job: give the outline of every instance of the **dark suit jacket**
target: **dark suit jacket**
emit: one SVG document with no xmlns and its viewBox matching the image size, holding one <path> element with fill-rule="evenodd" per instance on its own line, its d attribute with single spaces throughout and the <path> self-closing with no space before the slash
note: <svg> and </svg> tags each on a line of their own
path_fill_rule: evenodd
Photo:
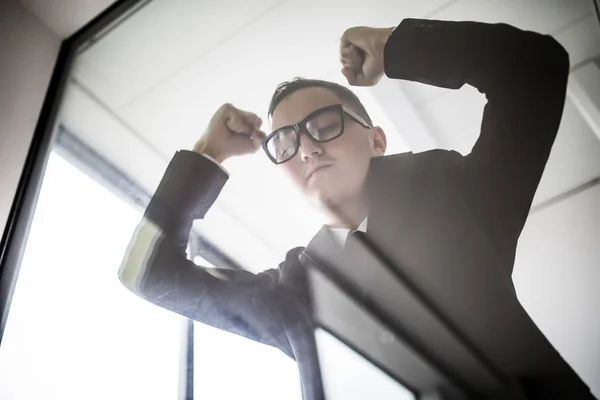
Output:
<svg viewBox="0 0 600 400">
<path fill-rule="evenodd" d="M 439 309 L 456 320 L 476 319 L 472 334 L 487 351 L 507 366 L 523 361 L 494 346 L 494 335 L 500 330 L 508 337 L 518 337 L 520 324 L 532 324 L 516 299 L 511 279 L 517 241 L 526 219 L 561 120 L 569 68 L 568 54 L 553 38 L 506 25 L 469 22 L 449 22 L 406 19 L 394 30 L 384 49 L 385 72 L 388 77 L 455 89 L 467 84 L 474 86 L 487 97 L 480 135 L 471 153 L 464 157 L 455 151 L 435 150 L 417 154 L 409 153 L 373 158 L 366 182 L 371 205 L 366 236 L 393 262 L 401 265 L 415 285 L 426 291 L 435 291 Z M 278 348 L 298 362 L 306 399 L 317 398 L 321 384 L 316 358 L 308 298 L 304 283 L 303 247 L 292 249 L 278 268 L 255 275 L 249 272 L 200 268 L 186 259 L 186 245 L 193 220 L 203 218 L 227 181 L 227 176 L 217 165 L 198 154 L 181 150 L 173 158 L 132 241 L 119 275 L 126 286 L 149 301 L 193 319 Z M 516 351 L 537 351 L 557 355 L 547 343 L 528 343 L 529 348 Z M 473 311 L 469 316 L 459 312 L 467 303 Z M 484 303 L 473 308 L 473 295 Z M 510 304 L 498 304 L 496 299 L 508 299 Z"/>
</svg>

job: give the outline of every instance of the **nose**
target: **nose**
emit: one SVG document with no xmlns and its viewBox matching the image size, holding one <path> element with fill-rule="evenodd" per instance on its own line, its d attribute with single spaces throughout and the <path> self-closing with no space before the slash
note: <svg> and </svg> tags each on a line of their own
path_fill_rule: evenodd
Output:
<svg viewBox="0 0 600 400">
<path fill-rule="evenodd" d="M 309 138 L 307 134 L 301 134 L 300 137 L 299 153 L 302 161 L 307 162 L 310 157 L 317 155 L 319 156 L 323 154 L 323 149 L 320 143 L 314 141 Z"/>
</svg>

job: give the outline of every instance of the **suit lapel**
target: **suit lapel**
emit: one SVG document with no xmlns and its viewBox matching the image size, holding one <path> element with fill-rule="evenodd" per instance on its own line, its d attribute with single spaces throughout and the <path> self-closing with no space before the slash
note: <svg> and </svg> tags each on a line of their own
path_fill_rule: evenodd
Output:
<svg viewBox="0 0 600 400">
<path fill-rule="evenodd" d="M 414 216 L 411 211 L 415 209 L 413 202 L 413 195 L 415 182 L 415 166 L 414 155 L 410 152 L 390 156 L 373 158 L 367 179 L 366 188 L 369 204 L 369 218 L 367 226 L 367 237 L 385 251 L 395 250 L 396 243 L 403 239 L 398 236 L 402 231 L 399 227 L 406 223 L 410 224 Z"/>
</svg>

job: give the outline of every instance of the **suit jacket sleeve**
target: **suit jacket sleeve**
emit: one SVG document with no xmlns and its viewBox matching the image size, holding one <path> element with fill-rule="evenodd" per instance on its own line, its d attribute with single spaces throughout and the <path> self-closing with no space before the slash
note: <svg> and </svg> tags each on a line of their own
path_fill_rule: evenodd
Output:
<svg viewBox="0 0 600 400">
<path fill-rule="evenodd" d="M 470 154 L 464 157 L 455 153 L 457 161 L 455 165 L 460 171 L 462 189 L 485 232 L 490 235 L 504 264 L 512 271 L 517 240 L 527 217 L 534 195 L 543 172 L 562 117 L 569 69 L 569 55 L 560 44 L 550 36 L 521 30 L 505 24 L 488 24 L 472 22 L 455 22 L 406 19 L 394 31 L 386 43 L 384 52 L 385 72 L 388 77 L 409 80 L 446 88 L 457 89 L 469 83 L 487 97 L 479 137 Z"/>
<path fill-rule="evenodd" d="M 278 270 L 270 270 L 256 275 L 248 272 L 200 267 L 187 259 L 186 250 L 190 231 L 194 220 L 203 218 L 216 199 L 228 178 L 227 173 L 211 160 L 189 151 L 180 151 L 173 158 L 132 239 L 119 272 L 120 281 L 131 291 L 155 304 L 197 321 L 277 347 L 292 357 L 288 340 L 282 327 L 279 311 L 276 307 L 280 295 Z"/>
</svg>

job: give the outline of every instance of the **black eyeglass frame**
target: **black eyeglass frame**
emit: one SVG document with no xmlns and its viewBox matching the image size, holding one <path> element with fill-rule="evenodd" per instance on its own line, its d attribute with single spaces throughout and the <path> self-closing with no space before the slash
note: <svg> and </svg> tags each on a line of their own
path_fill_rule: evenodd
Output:
<svg viewBox="0 0 600 400">
<path fill-rule="evenodd" d="M 343 135 L 345 128 L 345 121 L 344 114 L 346 114 L 366 129 L 371 129 L 372 127 L 366 120 L 342 104 L 336 104 L 327 106 L 314 111 L 297 124 L 284 126 L 277 129 L 267 136 L 261 143 L 263 149 L 271 161 L 277 165 L 285 163 L 295 157 L 299 150 L 300 146 L 300 134 L 305 133 L 313 142 L 322 143 L 332 141 Z M 340 133 L 333 137 L 323 140 L 319 140 L 310 134 L 306 126 L 309 120 L 320 114 L 331 110 L 336 110 L 340 113 L 341 126 Z M 276 135 L 281 131 L 292 128 L 293 128 L 296 134 L 296 141 L 297 145 L 294 152 L 287 158 L 283 161 L 278 161 L 268 152 L 267 143 Z"/>
</svg>

